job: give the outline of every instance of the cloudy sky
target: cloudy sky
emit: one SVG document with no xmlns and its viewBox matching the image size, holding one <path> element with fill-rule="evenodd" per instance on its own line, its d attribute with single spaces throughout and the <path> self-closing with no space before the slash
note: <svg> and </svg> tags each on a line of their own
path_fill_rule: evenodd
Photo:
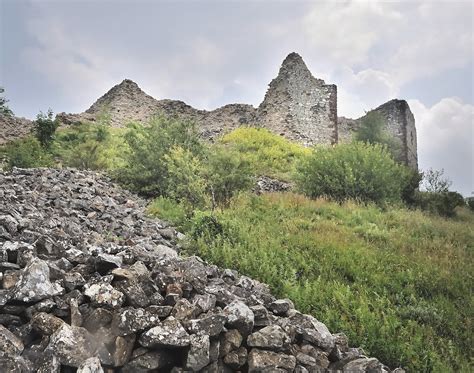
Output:
<svg viewBox="0 0 474 373">
<path fill-rule="evenodd" d="M 180 99 L 198 108 L 209 109 L 236 102 L 258 105 L 262 100 L 269 82 L 275 76 L 282 61 L 289 52 L 296 51 L 302 56 L 315 76 L 338 85 L 339 116 L 355 117 L 393 98 L 407 99 L 414 114 L 418 131 L 419 161 L 421 169 L 445 169 L 445 173 L 453 182 L 453 188 L 468 196 L 474 189 L 473 172 L 474 116 L 473 89 L 474 39 L 472 1 L 270 1 L 234 1 L 56 0 L 0 0 L 0 86 L 4 86 L 15 115 L 31 118 L 50 107 L 56 112 L 82 112 L 111 87 L 126 78 L 134 80 L 148 93 L 155 97 Z"/>
</svg>

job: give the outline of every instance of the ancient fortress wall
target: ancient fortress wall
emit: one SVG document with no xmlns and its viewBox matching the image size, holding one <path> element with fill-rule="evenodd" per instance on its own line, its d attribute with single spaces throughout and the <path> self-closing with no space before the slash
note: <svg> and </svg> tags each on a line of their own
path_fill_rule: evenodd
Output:
<svg viewBox="0 0 474 373">
<path fill-rule="evenodd" d="M 352 119 L 337 116 L 337 87 L 313 76 L 300 56 L 296 53 L 291 53 L 284 60 L 276 78 L 272 80 L 263 101 L 257 108 L 244 104 L 232 104 L 210 111 L 196 109 L 181 101 L 165 99 L 157 100 L 145 93 L 132 80 L 125 80 L 96 101 L 84 114 L 58 114 L 58 118 L 66 125 L 86 120 L 96 121 L 104 111 L 110 115 L 111 125 L 122 126 L 131 120 L 145 122 L 154 115 L 161 114 L 190 120 L 196 123 L 203 137 L 212 140 L 240 126 L 260 126 L 308 146 L 318 144 L 333 144 L 350 140 L 357 129 L 362 118 Z M 406 101 L 402 100 L 392 100 L 374 109 L 382 113 L 386 121 L 387 129 L 399 143 L 401 151 L 400 160 L 417 170 L 417 155 L 416 132 L 414 118 Z"/>
</svg>

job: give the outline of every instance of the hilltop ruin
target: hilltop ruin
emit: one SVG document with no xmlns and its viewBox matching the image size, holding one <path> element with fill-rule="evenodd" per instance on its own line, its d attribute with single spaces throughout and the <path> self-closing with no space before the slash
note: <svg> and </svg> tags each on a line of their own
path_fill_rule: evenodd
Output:
<svg viewBox="0 0 474 373">
<path fill-rule="evenodd" d="M 211 111 L 196 109 L 181 101 L 166 99 L 158 100 L 145 93 L 135 82 L 126 79 L 111 89 L 83 113 L 77 114 L 60 113 L 56 116 L 64 126 L 84 121 L 97 121 L 103 113 L 108 113 L 112 126 L 123 126 L 130 121 L 145 122 L 155 115 L 159 114 L 190 120 L 196 123 L 203 138 L 212 140 L 240 126 L 261 126 L 285 137 L 308 146 L 319 144 L 332 144 L 349 141 L 363 118 L 351 119 L 337 116 L 337 85 L 328 84 L 312 75 L 301 56 L 296 53 L 290 53 L 283 62 L 276 78 L 272 80 L 262 103 L 257 108 L 247 104 L 229 104 Z M 398 143 L 400 161 L 414 169 L 418 169 L 415 120 L 406 101 L 394 99 L 374 109 L 382 114 L 386 121 L 386 129 Z"/>
</svg>

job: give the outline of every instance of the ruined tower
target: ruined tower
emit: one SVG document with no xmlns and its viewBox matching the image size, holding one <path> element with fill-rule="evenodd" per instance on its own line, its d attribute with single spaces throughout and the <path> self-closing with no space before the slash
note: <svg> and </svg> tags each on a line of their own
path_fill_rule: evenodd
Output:
<svg viewBox="0 0 474 373">
<path fill-rule="evenodd" d="M 274 132 L 307 145 L 320 144 L 332 144 L 337 142 L 337 85 L 327 85 L 323 80 L 314 78 L 299 54 L 291 52 L 282 63 L 278 76 L 271 83 L 263 101 L 258 108 L 258 116 L 259 124 Z"/>
</svg>

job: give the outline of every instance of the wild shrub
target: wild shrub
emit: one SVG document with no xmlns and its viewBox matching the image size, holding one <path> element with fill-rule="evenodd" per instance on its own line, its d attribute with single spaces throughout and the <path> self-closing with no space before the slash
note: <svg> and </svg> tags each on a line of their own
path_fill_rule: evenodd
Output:
<svg viewBox="0 0 474 373">
<path fill-rule="evenodd" d="M 456 214 L 456 207 L 465 206 L 465 202 L 463 196 L 456 192 L 451 191 L 439 192 L 426 192 L 420 191 L 416 193 L 415 199 L 416 201 L 415 205 L 425 211 L 436 214 L 446 217 L 454 217 Z"/>
<path fill-rule="evenodd" d="M 8 101 L 4 96 L 3 98 L 4 88 L 2 87 L 0 87 L 0 113 L 9 117 L 13 116 L 13 113 L 11 109 L 7 106 Z"/>
<path fill-rule="evenodd" d="M 27 137 L 27 138 L 14 141 L 3 147 L 1 151 L 5 160 L 5 165 L 8 170 L 14 167 L 24 168 L 41 167 L 51 167 L 54 163 L 52 156 L 48 151 L 44 149 L 36 138 L 32 137 Z"/>
<path fill-rule="evenodd" d="M 249 162 L 238 152 L 231 149 L 227 149 L 221 146 L 215 146 L 210 149 L 206 164 L 205 175 L 208 185 L 208 191 L 213 207 L 218 206 L 224 207 L 228 205 L 232 197 L 240 191 L 246 190 L 250 189 L 253 184 L 253 173 Z"/>
<path fill-rule="evenodd" d="M 314 198 L 325 196 L 338 201 L 343 201 L 349 199 L 354 199 L 366 202 L 382 203 L 400 200 L 408 179 L 408 173 L 405 167 L 398 164 L 393 160 L 385 147 L 381 145 L 357 142 L 349 144 L 340 144 L 332 147 L 322 146 L 315 147 L 311 155 L 302 161 L 297 168 L 296 180 L 301 191 L 309 197 Z"/>
<path fill-rule="evenodd" d="M 44 148 L 49 148 L 51 144 L 54 139 L 54 134 L 59 125 L 57 121 L 53 119 L 53 113 L 51 109 L 48 109 L 47 113 L 40 112 L 37 117 L 34 123 L 35 136 Z"/>
<path fill-rule="evenodd" d="M 165 117 L 159 116 L 152 119 L 145 125 L 131 125 L 129 130 L 124 137 L 129 150 L 124 158 L 125 162 L 124 166 L 117 169 L 114 173 L 115 178 L 130 190 L 149 197 L 154 197 L 165 194 L 168 189 L 167 181 L 168 175 L 165 157 L 175 147 L 179 147 L 195 156 L 199 155 L 205 150 L 199 140 L 197 132 L 193 123 Z"/>
<path fill-rule="evenodd" d="M 258 176 L 268 176 L 277 178 L 281 180 L 289 181 L 292 177 L 295 166 L 297 162 L 310 153 L 310 150 L 297 143 L 290 141 L 263 128 L 241 127 L 225 135 L 220 142 L 224 145 L 240 154 L 242 159 L 248 162 L 253 173 Z"/>
</svg>

